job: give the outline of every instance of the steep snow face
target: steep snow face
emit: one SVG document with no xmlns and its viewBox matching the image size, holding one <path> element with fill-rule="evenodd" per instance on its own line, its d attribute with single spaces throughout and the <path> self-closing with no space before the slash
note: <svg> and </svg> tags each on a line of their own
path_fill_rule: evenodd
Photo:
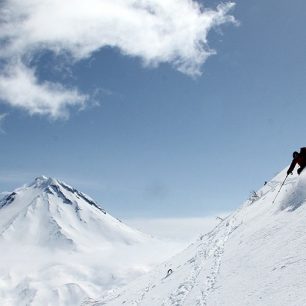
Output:
<svg viewBox="0 0 306 306">
<path fill-rule="evenodd" d="M 273 201 L 286 175 L 285 169 L 261 189 L 257 192 L 257 196 L 251 201 L 247 201 L 235 212 L 218 225 L 214 230 L 200 238 L 181 253 L 123 289 L 102 296 L 99 302 L 85 301 L 84 305 L 111 305 L 175 306 L 191 306 L 202 305 L 211 306 L 284 305 L 306 305 L 306 295 L 305 291 L 306 271 L 306 169 L 300 176 L 294 175 L 289 177 L 284 185 L 275 202 Z"/>
<path fill-rule="evenodd" d="M 122 243 L 128 245 L 144 241 L 149 238 L 141 233 L 128 227 L 105 212 L 94 200 L 70 186 L 54 179 L 42 176 L 37 178 L 34 182 L 25 187 L 17 189 L 0 200 L 0 238 L 10 242 L 20 242 L 53 248 L 59 248 L 80 249 L 85 250 L 93 246 L 98 246 L 102 248 L 107 247 L 107 244 Z"/>
<path fill-rule="evenodd" d="M 0 306 L 40 306 L 44 305 L 69 306 L 80 305 L 83 300 L 89 297 L 98 297 L 102 291 L 120 287 L 148 271 L 154 266 L 167 258 L 173 252 L 169 246 L 127 226 L 104 211 L 94 200 L 70 186 L 60 181 L 42 176 L 35 179 L 33 183 L 9 193 L 4 193 L 0 200 Z"/>
</svg>

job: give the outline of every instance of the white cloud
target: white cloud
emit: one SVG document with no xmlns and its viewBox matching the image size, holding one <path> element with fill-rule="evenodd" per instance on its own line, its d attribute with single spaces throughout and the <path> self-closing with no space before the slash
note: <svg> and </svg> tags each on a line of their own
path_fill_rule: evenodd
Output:
<svg viewBox="0 0 306 306">
<path fill-rule="evenodd" d="M 10 66 L 10 68 L 4 74 L 0 75 L 0 99 L 7 101 L 13 106 L 25 109 L 31 114 L 48 115 L 53 118 L 64 117 L 68 116 L 67 108 L 70 106 L 82 106 L 86 100 L 86 96 L 79 94 L 75 88 L 71 90 L 64 88 L 61 84 L 46 82 L 40 84 L 34 74 L 34 71 L 21 64 Z"/>
<path fill-rule="evenodd" d="M 45 49 L 51 50 L 57 54 L 68 53 L 74 61 L 91 57 L 93 53 L 106 46 L 118 48 L 122 54 L 140 58 L 144 64 L 156 66 L 161 63 L 169 63 L 182 72 L 192 76 L 201 75 L 201 67 L 208 57 L 216 52 L 209 48 L 207 40 L 208 32 L 214 27 L 229 22 L 234 22 L 234 18 L 227 13 L 235 5 L 231 3 L 219 5 L 215 11 L 202 8 L 197 2 L 189 0 L 52 0 L 3 0 L 0 18 L 0 40 L 3 46 L 0 52 L 0 57 L 8 62 L 8 65 L 25 58 L 32 58 L 38 50 Z M 15 71 L 9 76 L 2 76 L 1 82 L 24 81 L 32 90 L 33 96 L 27 93 L 27 102 L 23 101 L 15 102 L 11 91 L 1 95 L 10 104 L 25 108 L 31 113 L 49 114 L 54 117 L 59 116 L 69 105 L 84 102 L 84 97 L 75 91 L 66 90 L 58 85 L 46 84 L 40 84 L 35 78 L 34 72 L 27 71 Z M 47 96 L 47 102 L 52 95 L 56 96 L 56 106 L 52 107 L 53 103 L 42 103 L 42 97 Z M 18 70 L 19 66 L 12 69 Z M 76 103 L 71 103 L 74 98 Z M 28 77 L 29 81 L 24 80 Z"/>
</svg>

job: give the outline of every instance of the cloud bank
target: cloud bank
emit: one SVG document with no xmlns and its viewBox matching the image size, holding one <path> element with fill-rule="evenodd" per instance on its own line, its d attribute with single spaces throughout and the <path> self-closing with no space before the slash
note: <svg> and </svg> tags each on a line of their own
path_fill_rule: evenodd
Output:
<svg viewBox="0 0 306 306">
<path fill-rule="evenodd" d="M 214 10 L 205 8 L 195 1 L 188 0 L 66 0 L 3 0 L 0 5 L 0 60 L 3 67 L 0 79 L 0 99 L 14 106 L 25 109 L 31 114 L 37 114 L 48 115 L 54 118 L 67 115 L 67 111 L 70 106 L 83 106 L 88 99 L 87 95 L 82 95 L 77 89 L 65 88 L 62 84 L 39 81 L 33 65 L 27 64 L 42 50 L 48 50 L 59 56 L 64 54 L 69 56 L 74 63 L 92 57 L 94 53 L 105 47 L 117 48 L 123 55 L 139 58 L 145 66 L 157 66 L 161 63 L 168 63 L 181 72 L 191 76 L 197 76 L 201 74 L 201 67 L 209 56 L 215 53 L 208 45 L 207 36 L 211 29 L 222 24 L 235 22 L 234 17 L 228 14 L 230 9 L 234 6 L 232 2 L 221 4 Z"/>
</svg>

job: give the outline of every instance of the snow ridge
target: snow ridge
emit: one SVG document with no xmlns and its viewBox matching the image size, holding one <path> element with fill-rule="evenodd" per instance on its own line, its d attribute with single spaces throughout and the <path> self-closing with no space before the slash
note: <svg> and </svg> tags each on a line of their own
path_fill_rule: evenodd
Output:
<svg viewBox="0 0 306 306">
<path fill-rule="evenodd" d="M 1 208 L 12 203 L 14 201 L 16 194 L 15 192 L 11 192 L 13 193 L 9 193 L 9 194 L 4 196 L 0 201 L 0 208 Z"/>
</svg>

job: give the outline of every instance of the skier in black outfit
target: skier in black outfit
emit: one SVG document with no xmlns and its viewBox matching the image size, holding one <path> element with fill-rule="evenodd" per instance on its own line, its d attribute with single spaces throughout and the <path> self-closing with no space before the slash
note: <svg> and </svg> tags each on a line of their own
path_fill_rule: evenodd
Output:
<svg viewBox="0 0 306 306">
<path fill-rule="evenodd" d="M 300 176 L 300 174 L 306 166 L 306 147 L 302 147 L 304 148 L 301 148 L 299 153 L 295 151 L 294 153 L 293 151 L 293 159 L 291 164 L 288 170 L 287 171 L 287 175 L 291 174 L 293 171 L 296 165 L 297 164 L 301 167 L 297 169 L 297 172 Z"/>
</svg>

